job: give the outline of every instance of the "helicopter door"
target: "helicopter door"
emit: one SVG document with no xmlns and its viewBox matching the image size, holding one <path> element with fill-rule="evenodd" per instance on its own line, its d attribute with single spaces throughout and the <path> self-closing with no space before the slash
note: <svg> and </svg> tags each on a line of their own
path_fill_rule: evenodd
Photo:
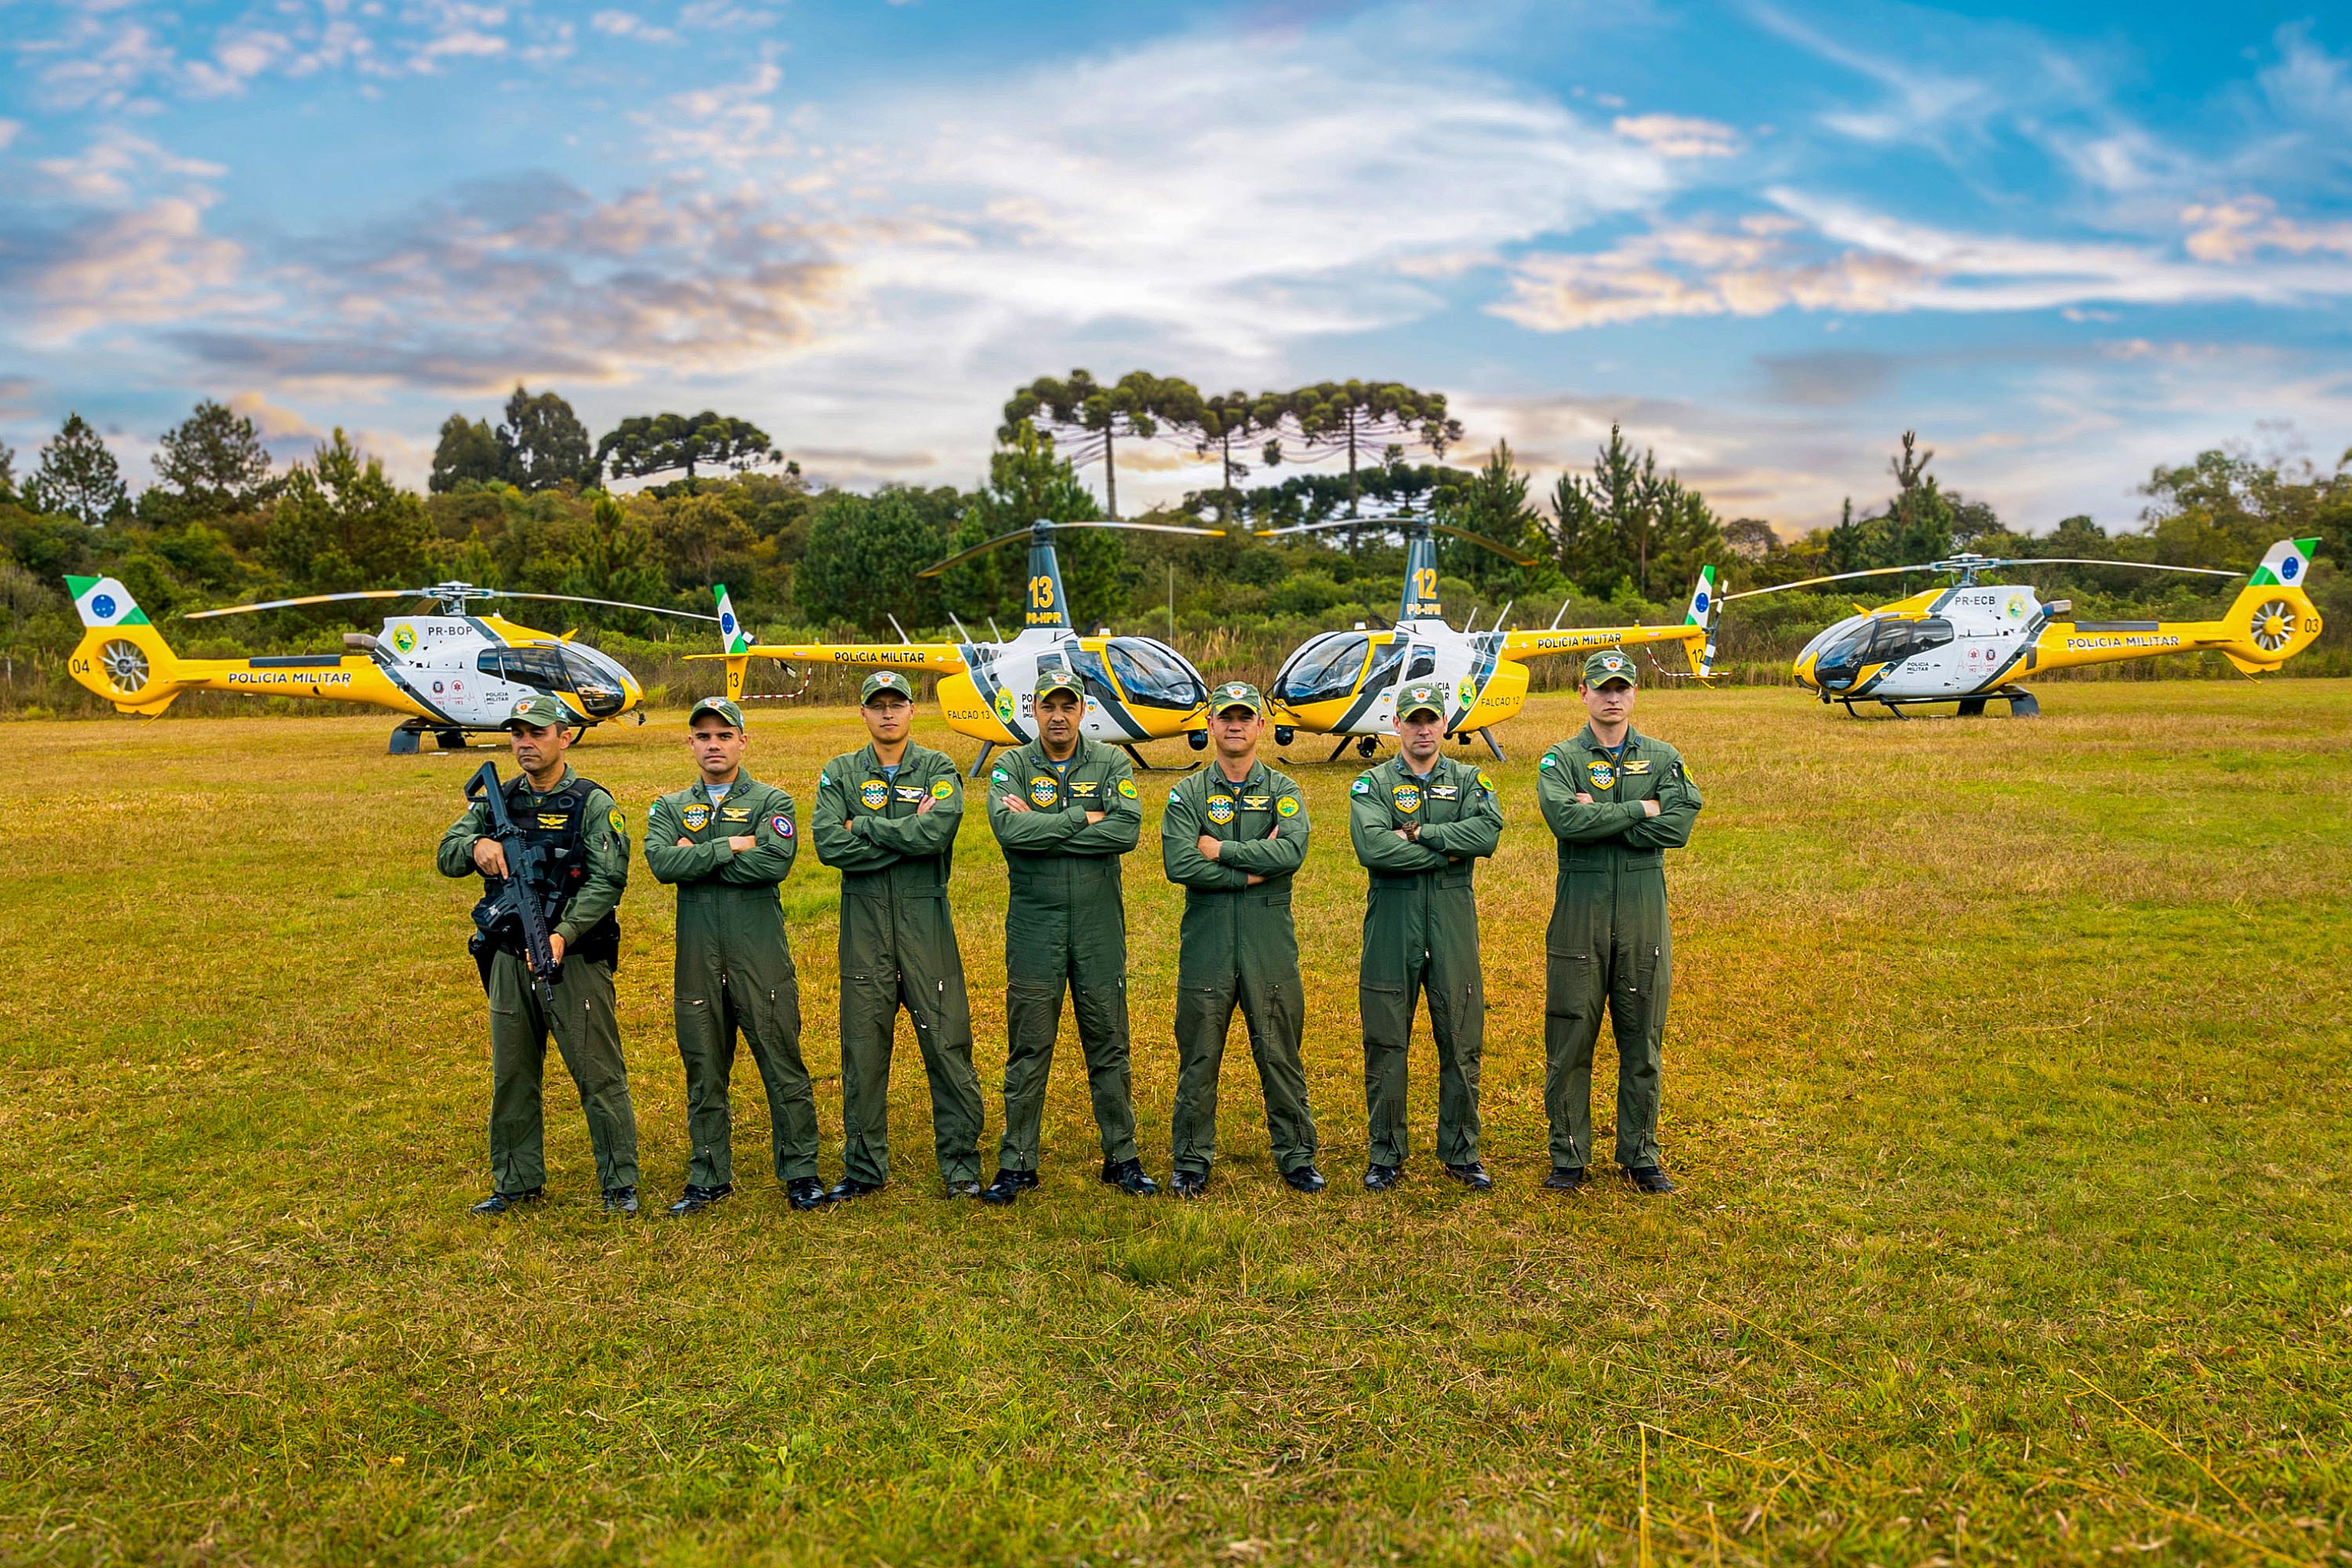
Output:
<svg viewBox="0 0 2352 1568">
<path fill-rule="evenodd" d="M 1393 639 L 1390 645 L 1375 652 L 1361 683 L 1360 689 L 1363 699 L 1377 700 L 1398 682 L 1400 671 L 1403 668 L 1408 644 Z"/>
<path fill-rule="evenodd" d="M 1410 661 L 1403 679 L 1408 684 L 1433 675 L 1436 666 L 1436 654 L 1433 647 L 1426 644 L 1416 644 L 1412 647 Z"/>
</svg>

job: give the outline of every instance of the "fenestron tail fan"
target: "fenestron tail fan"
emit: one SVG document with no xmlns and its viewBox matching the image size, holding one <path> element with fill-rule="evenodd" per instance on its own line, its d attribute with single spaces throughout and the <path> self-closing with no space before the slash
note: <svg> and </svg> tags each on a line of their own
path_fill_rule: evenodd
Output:
<svg viewBox="0 0 2352 1568">
<path fill-rule="evenodd" d="M 2318 540 L 2281 540 L 2272 546 L 2222 618 L 2231 638 L 2221 649 L 2240 671 L 2253 674 L 2274 670 L 2315 640 L 2322 628 L 2322 616 L 2305 591 L 2312 554 Z"/>
<path fill-rule="evenodd" d="M 110 701 L 118 710 L 154 717 L 166 710 L 183 689 L 173 677 L 178 661 L 124 585 L 115 577 L 67 576 L 66 580 L 86 633 L 69 657 L 69 672 L 79 684 Z"/>
</svg>

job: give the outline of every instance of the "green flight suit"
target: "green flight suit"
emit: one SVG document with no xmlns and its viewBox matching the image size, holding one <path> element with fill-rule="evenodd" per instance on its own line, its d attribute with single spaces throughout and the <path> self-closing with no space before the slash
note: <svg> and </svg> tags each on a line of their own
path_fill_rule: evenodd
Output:
<svg viewBox="0 0 2352 1568">
<path fill-rule="evenodd" d="M 968 997 L 948 897 L 953 841 L 964 812 L 961 774 L 951 757 L 909 742 L 895 777 L 886 775 L 870 746 L 836 757 L 821 773 L 808 830 L 821 861 L 843 872 L 838 952 L 845 1175 L 877 1185 L 887 1179 L 887 1086 L 898 1011 L 903 1005 L 914 1025 L 929 1079 L 937 1160 L 949 1184 L 977 1181 L 984 1111 L 974 1069 Z"/>
<path fill-rule="evenodd" d="M 555 1006 L 546 1007 L 520 956 L 499 951 L 492 954 L 486 979 L 494 1074 L 488 1136 L 495 1192 L 514 1194 L 544 1185 L 542 1080 L 547 1039 L 551 1033 L 579 1091 L 604 1191 L 638 1184 L 636 1131 L 614 1005 L 613 962 L 569 955 L 553 987 Z M 540 794 L 521 776 L 509 780 L 509 813 L 577 812 L 583 874 L 553 930 L 569 950 L 615 910 L 626 885 L 629 845 L 621 815 L 609 794 L 598 787 L 581 793 L 577 774 L 567 765 L 555 789 Z M 446 831 L 436 854 L 438 869 L 451 879 L 478 875 L 472 849 L 489 830 L 488 809 L 477 802 Z"/>
<path fill-rule="evenodd" d="M 765 1089 L 771 1116 L 773 1169 L 780 1183 L 817 1174 L 818 1129 L 813 1088 L 801 1054 L 797 978 L 782 918 L 778 885 L 791 872 L 798 845 L 792 796 L 740 770 L 716 806 L 704 782 L 659 798 L 650 809 L 645 856 L 656 879 L 678 889 L 673 1002 L 677 1035 L 686 1081 L 690 1155 L 687 1184 L 709 1189 L 732 1184 L 730 1082 L 739 1033 L 748 1046 Z M 754 839 L 753 848 L 737 853 L 729 842 L 739 836 Z"/>
<path fill-rule="evenodd" d="M 1370 1163 L 1401 1167 L 1405 1157 L 1408 1052 L 1417 994 L 1426 992 L 1439 1063 L 1437 1153 L 1444 1163 L 1463 1166 L 1478 1161 L 1478 1088 L 1483 1045 L 1484 999 L 1474 881 L 1475 859 L 1495 855 L 1504 823 L 1490 778 L 1474 764 L 1438 756 L 1425 779 L 1410 772 L 1402 757 L 1382 763 L 1360 775 L 1350 787 L 1350 834 L 1358 858 L 1370 874 L 1360 972 Z M 1417 841 L 1400 838 L 1396 831 L 1419 823 Z"/>
<path fill-rule="evenodd" d="M 1140 810 L 1131 763 L 1117 748 L 1079 737 L 1074 755 L 1060 764 L 1051 761 L 1038 741 L 1002 756 L 991 770 L 987 814 L 1007 863 L 1005 1120 L 999 1169 L 1034 1173 L 1039 1159 L 1040 1126 L 1066 987 L 1074 1004 L 1103 1153 L 1115 1163 L 1135 1158 L 1121 860 L 1139 841 Z M 1025 813 L 1002 804 L 1008 794 L 1028 805 Z M 1106 814 L 1098 824 L 1087 821 L 1089 810 Z"/>
<path fill-rule="evenodd" d="M 1233 784 L 1214 761 L 1171 789 L 1162 824 L 1165 875 L 1187 889 L 1181 926 L 1175 1032 L 1181 1063 L 1171 1127 L 1173 1170 L 1206 1175 L 1214 1156 L 1218 1077 L 1235 1005 L 1244 1012 L 1264 1100 L 1273 1159 L 1285 1174 L 1313 1165 L 1318 1145 L 1300 1057 L 1304 994 L 1290 904 L 1293 877 L 1308 851 L 1310 822 L 1304 797 L 1294 781 L 1257 762 L 1241 785 Z M 1211 861 L 1196 847 L 1204 833 L 1221 841 L 1220 858 Z M 1248 886 L 1251 873 L 1265 879 Z"/>
<path fill-rule="evenodd" d="M 1685 846 L 1703 802 L 1675 747 L 1629 729 L 1620 753 L 1602 749 L 1589 727 L 1546 752 L 1537 770 L 1539 807 L 1559 842 L 1555 904 L 1547 935 L 1546 1100 L 1554 1167 L 1584 1169 L 1591 1156 L 1590 1098 L 1593 1053 L 1605 1004 L 1620 1056 L 1615 1158 L 1627 1170 L 1661 1165 L 1657 1135 L 1663 1032 L 1671 994 L 1672 959 L 1663 851 Z M 1659 815 L 1647 816 L 1641 801 L 1657 799 Z"/>
</svg>

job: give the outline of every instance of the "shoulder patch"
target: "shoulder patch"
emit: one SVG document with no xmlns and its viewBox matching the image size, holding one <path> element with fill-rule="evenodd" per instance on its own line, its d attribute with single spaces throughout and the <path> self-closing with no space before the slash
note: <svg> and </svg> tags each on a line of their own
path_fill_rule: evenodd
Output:
<svg viewBox="0 0 2352 1568">
<path fill-rule="evenodd" d="M 1557 756 L 1552 752 L 1547 752 L 1541 759 L 1538 764 L 1539 769 L 1549 769 L 1557 766 Z"/>
<path fill-rule="evenodd" d="M 782 838 L 789 839 L 793 837 L 794 830 L 792 818 L 786 815 L 778 814 L 770 817 L 770 824 L 773 831 Z"/>
<path fill-rule="evenodd" d="M 820 787 L 830 785 L 829 771 L 821 770 L 818 781 Z"/>
<path fill-rule="evenodd" d="M 1370 781 L 1368 775 L 1361 775 L 1351 784 L 1350 795 L 1360 796 L 1369 795 L 1370 791 Z"/>
<path fill-rule="evenodd" d="M 616 806 L 608 813 L 608 820 L 611 830 L 616 834 L 624 832 L 624 820 L 622 813 Z"/>
<path fill-rule="evenodd" d="M 1132 777 L 1120 779 L 1118 785 L 1118 793 L 1125 798 L 1133 799 L 1137 797 L 1138 791 Z"/>
<path fill-rule="evenodd" d="M 994 783 L 1010 783 L 1010 776 L 1002 767 L 992 770 L 992 778 Z"/>
<path fill-rule="evenodd" d="M 1295 817 L 1300 810 L 1299 799 L 1294 795 L 1283 795 L 1276 804 L 1277 814 L 1284 817 Z"/>
<path fill-rule="evenodd" d="M 942 778 L 933 782 L 930 792 L 934 799 L 949 799 L 954 794 L 954 785 L 952 780 Z"/>
<path fill-rule="evenodd" d="M 1171 788 L 1169 796 L 1169 804 L 1172 805 L 1181 804 L 1181 796 L 1178 790 Z"/>
<path fill-rule="evenodd" d="M 1480 788 L 1491 795 L 1496 793 L 1496 785 L 1489 774 L 1482 769 L 1477 775 L 1477 783 Z"/>
</svg>

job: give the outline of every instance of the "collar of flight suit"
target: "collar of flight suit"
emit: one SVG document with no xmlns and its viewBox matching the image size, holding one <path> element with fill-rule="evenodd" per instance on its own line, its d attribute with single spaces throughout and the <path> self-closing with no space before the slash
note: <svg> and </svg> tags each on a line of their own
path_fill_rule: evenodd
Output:
<svg viewBox="0 0 2352 1568">
<path fill-rule="evenodd" d="M 551 789 L 541 792 L 532 785 L 528 773 L 518 774 L 524 794 L 536 803 L 575 788 L 580 783 L 578 776 L 568 761 L 557 784 Z"/>
<path fill-rule="evenodd" d="M 1589 752 L 1598 754 L 1611 754 L 1610 749 L 1599 742 L 1589 721 L 1576 738 L 1576 743 Z M 1639 752 L 1642 736 L 1629 722 L 1624 744 L 1614 753 L 1621 756 Z"/>
<path fill-rule="evenodd" d="M 867 772 L 878 773 L 885 765 L 880 763 L 871 740 L 854 755 L 853 761 L 858 767 Z M 914 764 L 924 749 L 909 738 L 898 766 L 902 773 Z"/>
<path fill-rule="evenodd" d="M 1270 771 L 1261 758 L 1254 760 L 1250 773 L 1239 784 L 1232 784 L 1217 761 L 1213 758 L 1202 772 L 1209 793 L 1213 794 L 1221 790 L 1238 793 L 1250 791 Z M 1272 786 L 1268 784 L 1266 788 L 1269 794 Z"/>
<path fill-rule="evenodd" d="M 1034 738 L 1021 748 L 1022 752 L 1032 753 L 1041 765 L 1074 770 L 1089 763 L 1093 750 L 1101 749 L 1102 743 L 1093 742 L 1082 731 L 1077 737 L 1077 747 L 1067 760 L 1057 763 L 1045 753 L 1042 736 Z"/>
<path fill-rule="evenodd" d="M 729 798 L 733 798 L 736 793 L 758 782 L 750 773 L 747 767 L 739 764 L 737 779 L 729 787 Z M 712 804 L 708 792 L 707 781 L 698 776 L 689 791 L 702 804 Z"/>
</svg>

